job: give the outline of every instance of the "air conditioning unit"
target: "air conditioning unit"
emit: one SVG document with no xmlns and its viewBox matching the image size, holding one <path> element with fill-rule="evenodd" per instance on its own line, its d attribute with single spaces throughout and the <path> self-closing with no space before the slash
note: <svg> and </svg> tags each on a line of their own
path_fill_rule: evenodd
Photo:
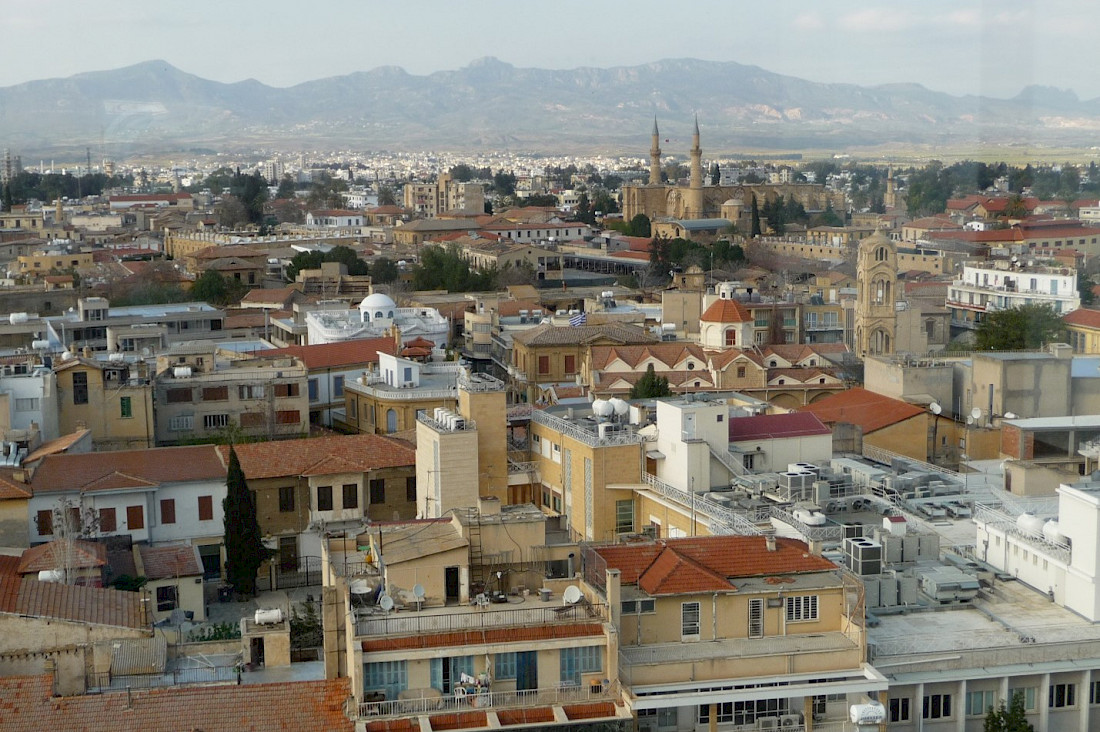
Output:
<svg viewBox="0 0 1100 732">
<path fill-rule="evenodd" d="M 795 713 L 797 714 L 790 714 L 779 716 L 779 725 L 780 729 L 786 729 L 800 727 L 802 724 L 802 715 Z"/>
<path fill-rule="evenodd" d="M 771 717 L 762 717 L 757 719 L 757 730 L 779 730 L 779 718 L 773 716 Z"/>
</svg>

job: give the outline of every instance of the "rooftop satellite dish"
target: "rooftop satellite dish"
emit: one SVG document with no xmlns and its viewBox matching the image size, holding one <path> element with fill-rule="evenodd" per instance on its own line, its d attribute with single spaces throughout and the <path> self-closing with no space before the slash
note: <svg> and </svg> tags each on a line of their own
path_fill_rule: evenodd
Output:
<svg viewBox="0 0 1100 732">
<path fill-rule="evenodd" d="M 973 425 L 975 421 L 974 417 L 972 416 L 967 416 L 966 421 L 967 425 Z"/>
<path fill-rule="evenodd" d="M 425 589 L 420 583 L 415 584 L 412 590 L 414 597 L 418 600 L 423 600 L 426 595 Z"/>
<path fill-rule="evenodd" d="M 623 416 L 629 412 L 629 405 L 625 400 L 615 397 L 608 402 L 611 406 L 616 416 Z"/>
<path fill-rule="evenodd" d="M 394 600 L 390 596 L 386 595 L 382 595 L 379 600 L 379 605 L 383 611 L 388 612 L 392 611 L 395 605 Z"/>
<path fill-rule="evenodd" d="M 971 410 L 971 416 L 975 420 L 980 419 L 981 415 L 981 409 L 976 407 Z"/>
<path fill-rule="evenodd" d="M 941 405 L 937 402 L 933 401 L 930 405 L 929 410 L 935 415 L 939 415 L 942 413 L 942 409 Z"/>
<path fill-rule="evenodd" d="M 614 411 L 614 407 L 609 401 L 601 399 L 597 399 L 592 402 L 592 411 L 599 417 L 606 418 L 611 416 Z"/>
<path fill-rule="evenodd" d="M 1018 415 L 1013 412 L 1009 411 L 1004 414 L 1005 419 L 1017 419 Z"/>
<path fill-rule="evenodd" d="M 570 585 L 565 590 L 563 594 L 563 599 L 566 604 L 575 604 L 583 598 L 583 594 L 579 587 L 575 585 Z"/>
</svg>

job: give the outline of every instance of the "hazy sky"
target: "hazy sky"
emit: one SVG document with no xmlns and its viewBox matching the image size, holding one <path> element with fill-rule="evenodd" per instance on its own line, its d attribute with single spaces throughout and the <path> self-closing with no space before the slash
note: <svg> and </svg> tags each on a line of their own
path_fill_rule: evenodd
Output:
<svg viewBox="0 0 1100 732">
<path fill-rule="evenodd" d="M 514 65 L 550 68 L 607 67 L 683 57 L 739 62 L 816 81 L 868 84 L 916 82 L 938 91 L 1008 97 L 1033 83 L 1072 89 L 1082 98 L 1100 97 L 1100 44 L 1094 37 L 1100 25 L 1100 3 L 1091 0 L 767 0 L 763 2 L 667 0 L 418 0 L 378 2 L 371 0 L 190 0 L 186 2 L 123 0 L 6 0 L 0 10 L 0 86 L 159 59 L 202 77 L 228 82 L 254 78 L 276 87 L 388 65 L 400 66 L 415 74 L 458 68 L 481 56 L 495 56 Z"/>
</svg>

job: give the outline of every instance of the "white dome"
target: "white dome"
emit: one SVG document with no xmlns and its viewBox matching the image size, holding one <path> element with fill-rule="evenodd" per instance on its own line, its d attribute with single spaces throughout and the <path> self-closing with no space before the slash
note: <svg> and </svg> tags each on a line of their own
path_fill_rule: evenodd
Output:
<svg viewBox="0 0 1100 732">
<path fill-rule="evenodd" d="M 388 296 L 382 293 L 374 293 L 363 299 L 359 306 L 359 310 L 393 309 L 397 304 Z"/>
</svg>

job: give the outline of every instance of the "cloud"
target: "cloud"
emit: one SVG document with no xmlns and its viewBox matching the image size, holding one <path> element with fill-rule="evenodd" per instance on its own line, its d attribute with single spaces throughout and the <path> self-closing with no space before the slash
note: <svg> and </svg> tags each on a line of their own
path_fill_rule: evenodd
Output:
<svg viewBox="0 0 1100 732">
<path fill-rule="evenodd" d="M 824 20 L 820 14 L 812 12 L 810 13 L 802 13 L 796 16 L 793 20 L 793 27 L 802 31 L 815 31 L 823 29 L 826 26 Z"/>
<path fill-rule="evenodd" d="M 894 8 L 868 8 L 843 15 L 838 20 L 838 26 L 848 31 L 859 32 L 891 32 L 908 30 L 919 24 L 918 19 L 912 13 Z"/>
</svg>

